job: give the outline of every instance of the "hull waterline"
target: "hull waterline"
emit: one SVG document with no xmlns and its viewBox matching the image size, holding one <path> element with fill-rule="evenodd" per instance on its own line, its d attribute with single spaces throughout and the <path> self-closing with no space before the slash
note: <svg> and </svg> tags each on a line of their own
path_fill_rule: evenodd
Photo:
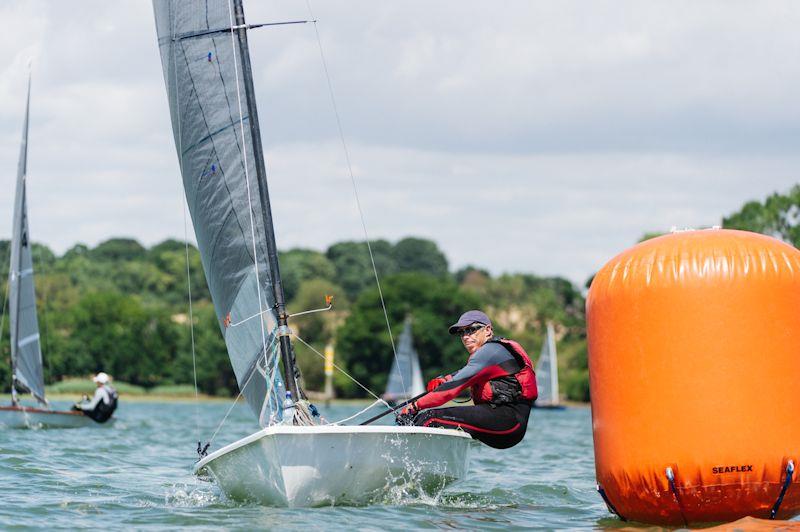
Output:
<svg viewBox="0 0 800 532">
<path fill-rule="evenodd" d="M 380 497 L 382 493 L 396 486 L 404 486 L 430 494 L 440 493 L 447 485 L 464 478 L 469 466 L 469 450 L 472 438 L 463 431 L 422 427 L 364 426 L 319 426 L 301 427 L 277 425 L 260 431 L 210 454 L 195 465 L 195 473 L 200 476 L 209 475 L 230 499 L 255 501 L 270 506 L 304 507 L 337 504 L 365 504 Z"/>
</svg>

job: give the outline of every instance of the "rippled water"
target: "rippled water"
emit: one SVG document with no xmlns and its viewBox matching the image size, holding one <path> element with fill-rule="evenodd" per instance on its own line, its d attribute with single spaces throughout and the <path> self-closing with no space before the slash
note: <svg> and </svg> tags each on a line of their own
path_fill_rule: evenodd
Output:
<svg viewBox="0 0 800 532">
<path fill-rule="evenodd" d="M 0 430 L 0 478 L 2 482 L 0 529 L 16 525 L 36 527 L 65 528 L 108 526 L 126 528 L 220 527 L 233 529 L 282 528 L 340 528 L 367 530 L 394 530 L 424 528 L 485 529 L 535 528 L 563 529 L 615 527 L 621 524 L 610 516 L 595 491 L 590 416 L 588 408 L 571 408 L 560 411 L 534 410 L 526 439 L 514 448 L 502 451 L 475 444 L 468 478 L 435 498 L 412 497 L 401 493 L 388 494 L 381 504 L 362 507 L 329 507 L 309 509 L 281 509 L 227 501 L 213 484 L 196 480 L 191 472 L 199 432 L 208 439 L 230 406 L 224 403 L 133 403 L 122 401 L 114 426 L 63 430 Z M 256 430 L 248 409 L 237 404 L 211 448 L 216 449 Z M 323 415 L 336 420 L 356 411 L 357 407 L 335 406 L 321 409 Z"/>
</svg>

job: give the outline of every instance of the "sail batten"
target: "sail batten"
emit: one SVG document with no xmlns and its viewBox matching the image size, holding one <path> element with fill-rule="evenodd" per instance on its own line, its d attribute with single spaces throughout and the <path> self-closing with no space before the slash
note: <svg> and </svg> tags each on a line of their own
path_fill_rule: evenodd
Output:
<svg viewBox="0 0 800 532">
<path fill-rule="evenodd" d="M 159 45 L 175 140 L 187 201 L 212 299 L 238 385 L 251 409 L 263 424 L 280 417 L 283 383 L 277 370 L 278 358 L 271 346 L 275 344 L 278 325 L 277 271 L 270 263 L 271 255 L 276 255 L 268 202 L 264 197 L 259 176 L 265 173 L 260 144 L 251 122 L 257 119 L 253 102 L 246 101 L 243 89 L 247 84 L 246 55 L 241 52 L 241 39 L 232 34 L 231 13 L 227 2 L 204 0 L 153 0 Z M 260 313 L 264 318 L 239 323 L 245 318 Z"/>
<path fill-rule="evenodd" d="M 26 190 L 28 133 L 29 127 L 30 85 L 29 81 L 25 115 L 18 167 L 13 220 L 9 281 L 9 321 L 13 386 L 20 391 L 31 393 L 40 402 L 46 405 L 42 359 L 35 294 L 32 255 L 28 223 Z"/>
</svg>

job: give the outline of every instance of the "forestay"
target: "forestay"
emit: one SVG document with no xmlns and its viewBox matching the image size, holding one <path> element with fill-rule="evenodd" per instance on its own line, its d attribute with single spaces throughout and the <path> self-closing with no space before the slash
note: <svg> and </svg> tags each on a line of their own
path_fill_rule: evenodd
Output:
<svg viewBox="0 0 800 532">
<path fill-rule="evenodd" d="M 411 398 L 425 391 L 418 355 L 413 346 L 413 338 L 410 320 L 406 320 L 397 351 L 397 355 L 393 363 L 384 397 L 388 400 L 399 400 Z"/>
<path fill-rule="evenodd" d="M 239 387 L 263 426 L 281 417 L 279 405 L 284 392 L 274 348 L 277 319 L 273 281 L 268 265 L 268 253 L 265 227 L 271 224 L 270 214 L 260 198 L 257 168 L 263 175 L 263 162 L 255 151 L 250 119 L 257 120 L 254 103 L 248 106 L 245 100 L 243 59 L 231 31 L 234 19 L 233 6 L 226 1 L 180 0 L 153 0 L 159 45 L 174 134 L 186 195 L 209 288 Z"/>
<path fill-rule="evenodd" d="M 39 401 L 46 405 L 39 331 L 34 284 L 32 255 L 30 245 L 26 197 L 27 153 L 30 94 L 29 84 L 18 169 L 14 209 L 9 280 L 9 297 L 11 356 L 14 384 L 16 389 L 29 392 Z"/>
</svg>

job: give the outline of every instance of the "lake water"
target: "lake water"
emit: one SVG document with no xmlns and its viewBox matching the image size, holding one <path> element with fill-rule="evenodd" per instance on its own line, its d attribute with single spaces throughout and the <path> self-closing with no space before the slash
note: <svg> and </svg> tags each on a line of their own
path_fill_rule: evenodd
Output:
<svg viewBox="0 0 800 532">
<path fill-rule="evenodd" d="M 199 433 L 207 441 L 231 405 L 224 403 L 143 403 L 123 402 L 114 425 L 108 427 L 62 430 L 0 430 L 0 478 L 2 482 L 0 529 L 18 526 L 57 528 L 98 527 L 149 529 L 171 529 L 177 527 L 239 529 L 358 529 L 362 530 L 457 529 L 584 529 L 618 527 L 624 524 L 610 516 L 595 490 L 590 415 L 589 408 L 570 408 L 559 411 L 534 410 L 525 440 L 514 448 L 502 451 L 475 444 L 468 478 L 433 499 L 393 494 L 378 504 L 361 507 L 328 507 L 308 509 L 284 509 L 227 501 L 213 484 L 197 480 L 191 473 Z M 237 404 L 211 448 L 216 449 L 257 429 L 248 408 Z M 320 409 L 326 417 L 337 420 L 358 410 L 357 406 L 334 406 Z"/>
</svg>

